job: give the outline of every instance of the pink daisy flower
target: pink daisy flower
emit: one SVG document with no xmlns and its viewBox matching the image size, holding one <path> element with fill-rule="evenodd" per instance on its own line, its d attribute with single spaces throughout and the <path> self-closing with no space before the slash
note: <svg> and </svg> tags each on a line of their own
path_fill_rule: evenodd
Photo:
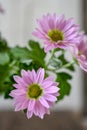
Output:
<svg viewBox="0 0 87 130">
<path fill-rule="evenodd" d="M 54 82 L 52 77 L 48 77 L 44 79 L 44 69 L 40 68 L 36 73 L 35 70 L 29 71 L 22 70 L 21 73 L 22 76 L 21 77 L 17 76 L 14 76 L 14 80 L 16 81 L 16 85 L 15 83 L 14 86 L 16 89 L 11 91 L 10 96 L 12 96 L 14 98 L 15 102 L 15 111 L 26 110 L 27 110 L 27 118 L 31 118 L 33 114 L 36 116 L 40 116 L 38 117 L 43 118 L 45 114 L 50 114 L 50 110 L 49 110 L 54 104 L 56 100 L 57 102 L 57 96 L 59 95 L 58 90 L 59 92 L 58 83 L 56 82 Z"/>
<path fill-rule="evenodd" d="M 87 72 L 87 35 L 82 35 L 81 38 L 80 43 L 78 44 L 73 48 L 71 50 L 75 58 L 78 62 L 80 66 L 83 70 Z"/>
<path fill-rule="evenodd" d="M 73 18 L 71 18 L 67 20 L 66 20 L 64 15 L 58 17 L 56 14 L 50 15 L 52 14 L 46 14 L 48 15 L 43 15 L 43 17 L 42 18 L 37 20 L 37 22 L 39 26 L 39 28 L 35 28 L 37 29 L 33 32 L 33 35 L 41 39 L 43 39 L 44 42 L 46 46 L 45 47 L 45 52 L 49 52 L 48 51 L 54 48 L 59 48 L 64 49 L 68 48 L 68 46 L 75 44 L 77 44 L 79 41 L 79 37 L 78 32 L 79 28 L 78 25 L 75 25 L 74 22 Z"/>
</svg>

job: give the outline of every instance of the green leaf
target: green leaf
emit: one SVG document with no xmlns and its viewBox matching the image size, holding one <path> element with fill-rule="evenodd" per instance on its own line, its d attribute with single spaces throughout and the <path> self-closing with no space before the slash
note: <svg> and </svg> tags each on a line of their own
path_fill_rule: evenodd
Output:
<svg viewBox="0 0 87 130">
<path fill-rule="evenodd" d="M 27 65 L 31 65 L 32 63 L 32 66 L 34 63 L 35 67 L 33 65 L 33 69 L 35 68 L 36 69 L 37 68 L 38 70 L 38 67 L 45 67 L 45 63 L 44 58 L 45 60 L 45 55 L 46 55 L 44 51 L 40 46 L 39 43 L 38 43 L 34 41 L 30 40 L 29 43 L 29 48 L 23 47 L 18 47 L 18 46 L 11 49 L 10 54 L 11 52 L 11 58 L 16 60 L 20 62 L 21 63 L 25 63 Z"/>
<path fill-rule="evenodd" d="M 59 95 L 58 100 L 62 100 L 64 97 L 65 96 L 67 95 L 67 97 L 70 93 L 71 86 L 70 85 L 68 82 L 63 82 L 65 83 L 60 83 L 59 88 L 60 86 L 60 92 L 59 90 L 60 96 Z"/>
<path fill-rule="evenodd" d="M 0 76 L 1 74 L 0 79 L 0 93 L 4 92 L 5 90 L 4 81 L 8 79 L 9 75 L 8 77 L 9 69 L 8 65 L 3 65 L 5 66 L 0 65 Z"/>
<path fill-rule="evenodd" d="M 0 38 L 0 52 L 5 52 L 9 51 L 10 48 L 9 48 L 6 40 L 2 38 Z"/>
<path fill-rule="evenodd" d="M 70 70 L 72 71 L 75 71 L 75 67 L 72 65 L 66 68 Z"/>
<path fill-rule="evenodd" d="M 45 61 L 44 61 L 46 54 L 44 51 L 45 50 L 41 48 L 38 42 L 37 42 L 30 40 L 29 43 L 30 50 L 28 51 L 30 51 L 29 55 L 30 59 L 31 59 L 36 62 L 37 62 L 37 64 L 41 67 L 45 67 Z"/>
<path fill-rule="evenodd" d="M 0 79 L 0 94 L 4 93 L 4 94 L 8 92 L 11 92 L 10 91 L 13 87 L 12 86 L 13 82 L 11 78 L 11 76 L 12 78 L 15 73 L 18 74 L 18 71 L 13 70 L 16 69 L 14 68 L 18 66 L 14 66 L 10 67 L 9 64 L 5 64 L 7 65 L 0 65 L 0 76 L 1 74 Z M 7 83 L 7 81 L 9 83 L 9 87 Z M 9 97 L 9 93 L 8 93 L 8 97 Z"/>
<path fill-rule="evenodd" d="M 65 72 L 61 72 L 57 74 L 61 77 L 62 77 L 62 80 L 66 81 L 67 80 L 71 80 L 72 78 L 73 77 L 69 74 Z"/>
<path fill-rule="evenodd" d="M 65 72 L 61 72 L 57 74 L 57 78 L 56 81 L 59 82 L 59 86 L 57 86 L 61 89 L 59 90 L 60 96 L 59 95 L 58 100 L 60 100 L 64 98 L 64 96 L 69 95 L 70 94 L 71 86 L 69 82 L 67 81 L 72 79 L 72 76 L 69 74 Z"/>
<path fill-rule="evenodd" d="M 9 82 L 5 82 L 4 84 L 6 89 L 5 89 L 4 93 L 4 97 L 5 99 L 9 98 L 13 98 L 9 95 L 10 93 L 14 88 L 13 86 L 14 82 L 11 81 L 13 80 L 9 80 Z"/>
<path fill-rule="evenodd" d="M 25 47 L 21 47 L 15 46 L 17 47 L 12 48 L 10 52 L 12 53 L 10 54 L 14 57 L 12 58 L 18 60 L 22 62 L 24 60 L 29 59 L 29 50 Z"/>
<path fill-rule="evenodd" d="M 8 63 L 9 63 L 10 59 L 8 53 L 0 53 L 0 65 L 4 65 Z"/>
<path fill-rule="evenodd" d="M 68 63 L 64 56 L 64 54 L 61 55 L 57 58 L 60 60 L 61 60 L 63 65 L 67 64 Z"/>
</svg>

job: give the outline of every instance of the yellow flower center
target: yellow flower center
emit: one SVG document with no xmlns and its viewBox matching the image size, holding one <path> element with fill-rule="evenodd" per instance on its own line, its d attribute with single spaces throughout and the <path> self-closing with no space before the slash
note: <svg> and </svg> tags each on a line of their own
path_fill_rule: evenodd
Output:
<svg viewBox="0 0 87 130">
<path fill-rule="evenodd" d="M 63 41 L 64 37 L 63 34 L 64 33 L 59 30 L 53 29 L 55 30 L 50 30 L 48 33 L 48 35 L 53 42 L 62 41 Z"/>
<path fill-rule="evenodd" d="M 83 54 L 80 50 L 78 53 L 79 56 Z"/>
<path fill-rule="evenodd" d="M 27 94 L 28 98 L 37 99 L 42 95 L 43 91 L 40 85 L 36 84 L 31 84 L 33 85 L 28 86 L 28 90 Z"/>
</svg>

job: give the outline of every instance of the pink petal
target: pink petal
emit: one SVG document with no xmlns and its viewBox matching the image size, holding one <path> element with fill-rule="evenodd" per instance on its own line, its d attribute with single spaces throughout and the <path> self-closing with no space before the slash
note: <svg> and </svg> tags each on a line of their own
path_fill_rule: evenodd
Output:
<svg viewBox="0 0 87 130">
<path fill-rule="evenodd" d="M 46 93 L 54 93 L 58 91 L 60 89 L 58 87 L 52 86 L 50 88 L 49 86 L 46 90 L 45 88 Z"/>
<path fill-rule="evenodd" d="M 33 113 L 32 111 L 28 111 L 27 109 L 27 118 L 30 119 L 32 117 Z"/>
<path fill-rule="evenodd" d="M 35 71 L 33 70 L 32 69 L 33 81 L 34 82 L 36 82 L 36 78 L 37 76 Z"/>
<path fill-rule="evenodd" d="M 73 25 L 74 21 L 73 17 L 72 19 L 71 17 L 68 21 L 67 19 L 67 23 L 63 30 L 66 31 Z"/>
<path fill-rule="evenodd" d="M 37 102 L 35 108 L 34 113 L 35 115 L 40 117 L 42 120 L 44 116 L 44 114 L 48 113 L 49 110 L 47 108 L 43 107 L 43 105 L 39 102 Z"/>
<path fill-rule="evenodd" d="M 39 38 L 44 39 L 45 38 L 44 34 L 45 36 L 44 32 L 43 32 L 40 30 L 36 28 L 36 31 L 32 33 L 33 35 Z"/>
<path fill-rule="evenodd" d="M 15 76 L 13 77 L 16 82 L 20 84 L 24 84 L 22 85 L 27 86 L 29 85 L 25 82 L 24 82 L 22 78 L 18 76 Z"/>
<path fill-rule="evenodd" d="M 54 96 L 50 94 L 45 94 L 44 98 L 49 101 L 54 102 L 58 99 Z"/>
<path fill-rule="evenodd" d="M 53 44 L 49 44 L 45 46 L 45 52 L 47 52 L 53 49 L 54 47 L 54 45 Z"/>
<path fill-rule="evenodd" d="M 51 86 L 53 83 L 52 81 L 44 81 L 42 84 L 43 88 L 47 88 Z"/>
<path fill-rule="evenodd" d="M 35 100 L 30 100 L 28 104 L 28 111 L 34 110 L 33 109 L 35 105 Z"/>
<path fill-rule="evenodd" d="M 13 97 L 22 95 L 26 93 L 24 90 L 25 89 L 15 89 L 17 90 L 12 90 L 10 94 L 9 95 Z"/>
<path fill-rule="evenodd" d="M 47 108 L 49 108 L 49 105 L 46 100 L 45 100 L 42 96 L 39 100 L 42 105 Z"/>
<path fill-rule="evenodd" d="M 36 82 L 38 83 L 42 83 L 42 82 L 44 78 L 44 69 L 40 68 L 37 72 L 37 77 Z"/>
<path fill-rule="evenodd" d="M 21 109 L 21 104 L 17 104 L 15 107 L 15 111 L 20 111 Z"/>
<path fill-rule="evenodd" d="M 12 85 L 16 88 L 22 88 L 22 86 L 18 84 L 14 84 Z"/>
<path fill-rule="evenodd" d="M 28 72 L 24 70 L 22 70 L 21 73 L 22 77 L 25 83 L 26 81 L 27 84 L 31 84 L 32 82 L 32 81 L 29 77 Z"/>
<path fill-rule="evenodd" d="M 43 31 L 43 32 L 47 33 L 47 31 L 49 28 L 48 23 L 47 25 L 45 20 L 44 18 L 44 22 L 43 24 L 43 19 L 41 20 L 37 20 L 37 21 L 40 26 L 40 27 Z"/>
</svg>

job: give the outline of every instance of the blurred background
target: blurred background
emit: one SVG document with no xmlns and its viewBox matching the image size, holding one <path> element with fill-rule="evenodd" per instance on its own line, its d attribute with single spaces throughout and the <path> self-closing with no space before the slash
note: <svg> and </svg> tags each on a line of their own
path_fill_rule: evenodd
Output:
<svg viewBox="0 0 87 130">
<path fill-rule="evenodd" d="M 10 46 L 13 46 L 18 44 L 21 46 L 26 46 L 29 39 L 35 39 L 32 35 L 33 30 L 36 26 L 36 19 L 41 17 L 43 14 L 50 13 L 57 13 L 58 15 L 65 14 L 66 18 L 74 17 L 75 21 L 75 23 L 79 24 L 81 29 L 83 30 L 84 29 L 84 25 L 83 24 L 85 19 L 84 18 L 87 14 L 82 13 L 87 10 L 85 10 L 85 6 L 83 5 L 87 5 L 87 4 L 86 0 L 0 0 L 0 4 L 2 9 L 2 13 L 0 13 L 0 33 L 1 31 L 3 37 L 7 40 Z M 85 80 L 84 79 L 84 75 L 87 76 L 77 67 L 76 66 L 76 71 L 73 75 L 72 86 L 71 93 L 69 97 L 66 96 L 64 99 L 57 104 L 55 106 L 52 110 L 53 114 L 45 119 L 44 122 L 36 118 L 32 118 L 31 123 L 33 126 L 33 119 L 35 124 L 37 124 L 40 122 L 42 126 L 45 126 L 42 128 L 39 127 L 41 126 L 36 125 L 33 128 L 31 125 L 31 129 L 34 130 L 37 128 L 39 130 L 39 128 L 42 129 L 51 130 L 52 128 L 55 130 L 74 130 L 75 128 L 78 130 L 84 130 L 83 126 L 85 129 L 87 125 L 86 114 L 87 111 L 83 111 L 87 109 L 87 105 L 86 104 L 86 109 L 84 109 L 84 105 L 87 98 L 86 97 L 84 92 L 86 84 Z M 13 100 L 3 100 L 3 94 L 0 98 L 0 109 L 1 117 L 3 118 L 3 122 L 7 122 L 6 118 L 4 118 L 2 114 L 6 113 L 5 114 L 4 116 L 8 117 L 13 114 L 8 121 L 11 122 L 13 117 L 14 122 L 17 116 L 19 122 L 23 122 L 23 121 L 25 117 L 22 115 L 9 112 L 14 110 L 13 104 Z M 13 129 L 11 130 L 16 130 L 19 128 L 20 130 L 25 129 L 23 130 L 28 130 L 29 125 L 24 125 L 26 128 L 25 127 L 21 128 L 17 123 Z M 2 124 L 2 129 L 0 130 L 10 130 L 10 124 L 9 127 L 5 127 Z M 55 125 L 52 127 L 50 127 L 50 123 L 51 121 L 54 125 L 53 121 L 54 119 Z M 69 121 L 72 121 L 71 126 L 68 126 Z M 31 121 L 24 120 L 25 124 Z M 48 121 L 48 126 L 47 126 L 46 122 Z M 75 116 L 73 118 L 73 112 Z M 74 121 L 75 125 L 72 125 Z M 7 126 L 8 126 L 9 123 L 7 123 Z M 57 121 L 59 121 L 59 125 L 58 123 Z M 45 123 L 46 124 L 46 128 L 45 125 Z M 85 16 L 82 15 L 84 14 Z M 85 114 L 85 119 L 84 117 Z M 76 118 L 76 123 L 75 121 Z"/>
</svg>

